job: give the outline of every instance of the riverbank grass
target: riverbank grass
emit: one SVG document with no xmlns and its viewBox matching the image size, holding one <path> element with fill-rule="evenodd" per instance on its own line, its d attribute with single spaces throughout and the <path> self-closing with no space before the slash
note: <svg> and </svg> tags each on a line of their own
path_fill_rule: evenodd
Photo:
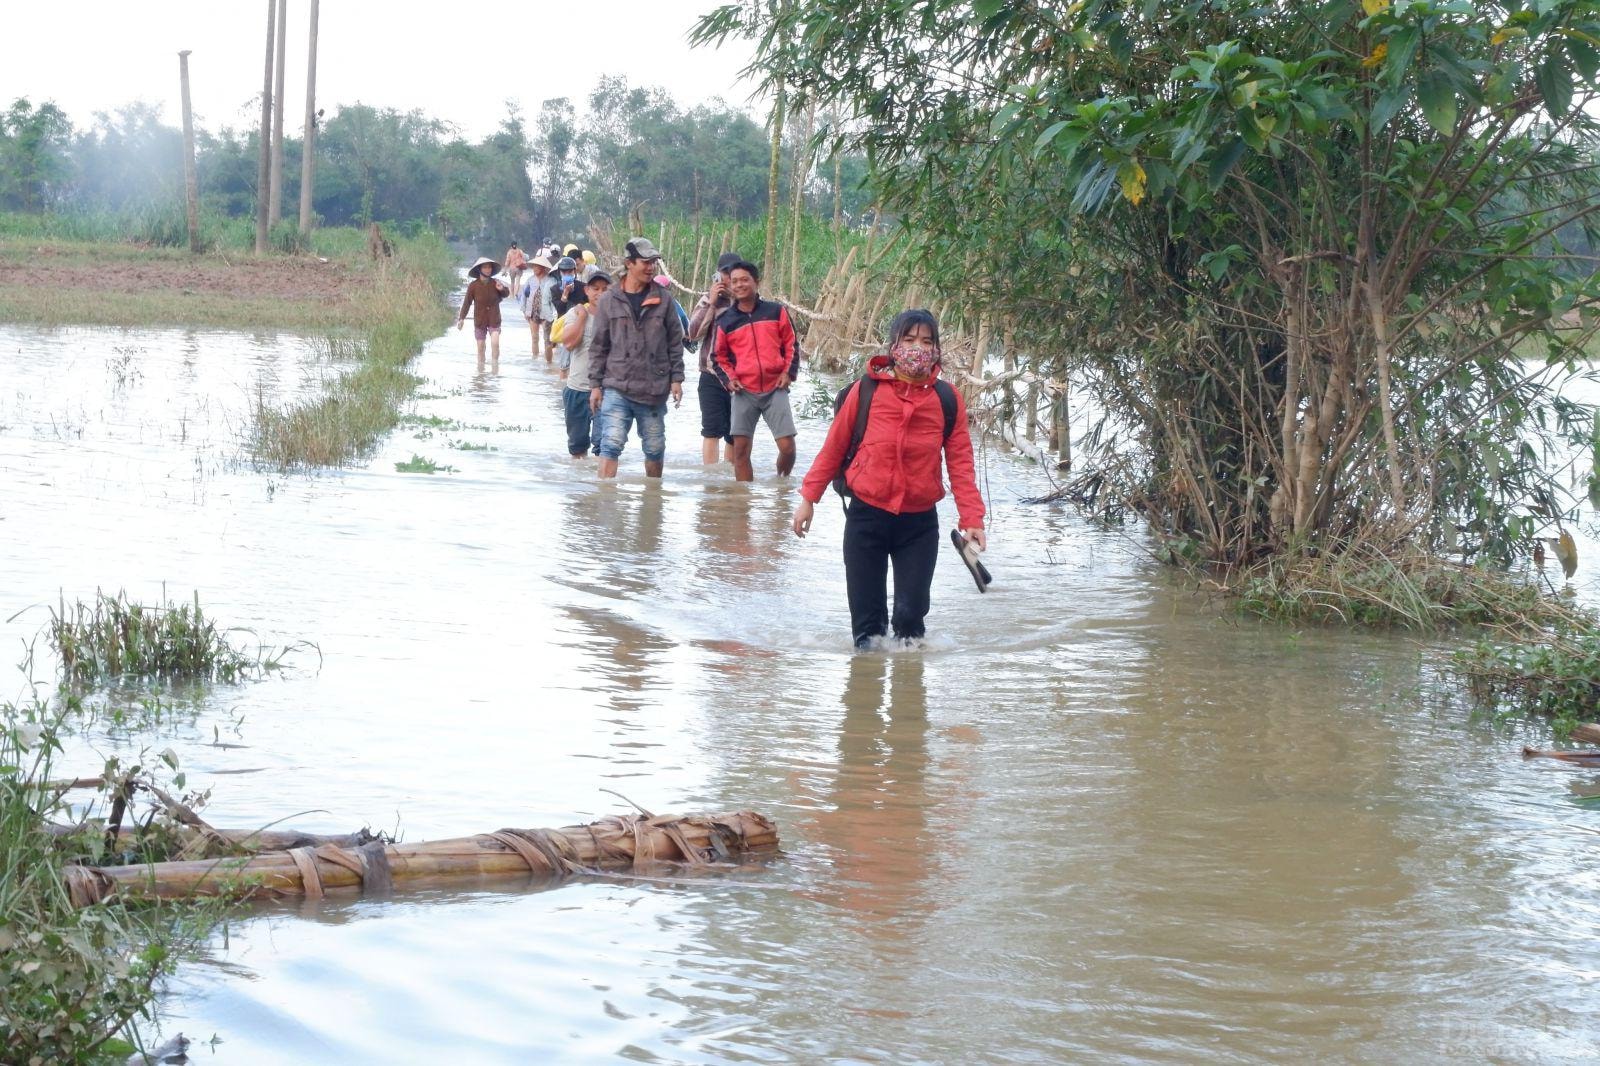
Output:
<svg viewBox="0 0 1600 1066">
<path fill-rule="evenodd" d="M 250 449 L 257 461 L 283 470 L 346 464 L 369 452 L 379 439 L 399 425 L 402 406 L 412 397 L 421 381 L 406 369 L 425 342 L 441 333 L 450 321 L 444 298 L 457 284 L 449 249 L 438 238 L 402 241 L 393 260 L 380 267 L 367 298 L 368 315 L 362 331 L 353 337 L 329 337 L 330 352 L 352 358 L 355 367 L 327 379 L 321 397 L 276 408 L 260 400 L 252 410 Z"/>
<path fill-rule="evenodd" d="M 1474 644 L 1451 653 L 1450 667 L 1464 679 L 1470 697 L 1481 708 L 1496 715 L 1523 713 L 1549 716 L 1558 736 L 1568 735 L 1576 724 L 1600 714 L 1600 613 L 1575 604 L 1569 596 L 1545 591 L 1531 575 L 1455 563 L 1419 552 L 1393 554 L 1357 549 L 1335 556 L 1300 555 L 1277 559 L 1227 581 L 1208 583 L 1230 595 L 1240 610 L 1269 620 L 1398 628 L 1425 633 L 1479 631 Z"/>
</svg>

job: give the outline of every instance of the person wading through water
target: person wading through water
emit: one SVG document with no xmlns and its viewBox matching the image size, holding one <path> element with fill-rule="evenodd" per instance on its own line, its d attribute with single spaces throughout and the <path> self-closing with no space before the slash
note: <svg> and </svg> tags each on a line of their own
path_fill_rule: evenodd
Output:
<svg viewBox="0 0 1600 1066">
<path fill-rule="evenodd" d="M 865 376 L 845 392 L 822 447 L 802 483 L 792 529 L 804 539 L 827 487 L 840 476 L 853 499 L 847 504 L 843 548 L 853 638 L 857 648 L 868 648 L 890 631 L 901 641 L 916 643 L 923 639 L 940 539 L 936 503 L 945 495 L 940 463 L 947 469 L 963 535 L 980 551 L 986 550 L 985 507 L 975 479 L 975 466 L 964 401 L 950 385 L 939 380 L 940 356 L 938 325 L 930 311 L 906 310 L 895 318 L 888 333 L 888 352 L 871 358 Z M 867 415 L 860 438 L 855 437 L 863 392 L 869 385 Z M 890 561 L 894 570 L 893 611 L 887 607 L 885 585 Z"/>
<path fill-rule="evenodd" d="M 681 403 L 683 377 L 683 328 L 669 296 L 653 280 L 659 268 L 660 253 L 643 237 L 626 242 L 624 256 L 624 273 L 620 283 L 605 293 L 594 308 L 596 323 L 590 346 L 590 409 L 599 415 L 600 454 L 599 477 L 614 478 L 630 426 L 637 422 L 644 455 L 645 476 L 660 478 L 664 466 L 666 400 L 670 394 L 675 406 Z"/>
<path fill-rule="evenodd" d="M 469 281 L 458 316 L 457 329 L 462 329 L 469 307 L 473 312 L 477 361 L 480 369 L 484 363 L 486 338 L 491 340 L 493 364 L 498 366 L 502 322 L 500 302 L 511 293 L 507 286 L 492 276 L 499 271 L 499 265 L 491 259 L 480 257 L 468 271 Z"/>
<path fill-rule="evenodd" d="M 554 282 L 552 275 L 553 261 L 541 254 L 530 260 L 528 275 L 519 294 L 524 315 L 528 322 L 532 341 L 532 352 L 535 362 L 543 353 L 548 363 L 552 357 L 549 335 L 550 328 L 556 317 L 553 300 Z"/>
<path fill-rule="evenodd" d="M 585 459 L 591 447 L 595 417 L 590 405 L 589 376 L 589 358 L 596 322 L 594 312 L 611 282 L 610 276 L 591 265 L 584 272 L 586 303 L 574 307 L 566 316 L 562 329 L 562 348 L 564 355 L 561 375 L 564 379 L 563 398 L 569 453 L 574 460 Z"/>
<path fill-rule="evenodd" d="M 715 359 L 718 372 L 731 394 L 730 433 L 733 439 L 733 462 L 736 481 L 753 481 L 751 456 L 756 422 L 763 419 L 774 437 L 777 448 L 776 472 L 780 476 L 789 476 L 794 466 L 796 428 L 790 401 L 790 387 L 799 373 L 800 356 L 795 333 L 786 309 L 778 303 L 759 299 L 760 268 L 748 262 L 734 263 L 727 271 L 733 305 L 718 315 Z"/>
<path fill-rule="evenodd" d="M 510 290 L 514 293 L 519 292 L 522 274 L 527 262 L 525 254 L 519 247 L 516 242 L 512 242 L 504 256 L 505 269 Z"/>
<path fill-rule="evenodd" d="M 699 342 L 698 356 L 700 373 L 697 394 L 701 415 L 702 460 L 707 466 L 716 463 L 721 449 L 723 461 L 733 462 L 733 439 L 731 433 L 731 396 L 715 369 L 716 316 L 730 306 L 733 299 L 727 285 L 727 270 L 744 259 L 736 252 L 725 252 L 718 259 L 717 270 L 707 293 L 698 301 L 689 322 L 688 337 Z"/>
</svg>

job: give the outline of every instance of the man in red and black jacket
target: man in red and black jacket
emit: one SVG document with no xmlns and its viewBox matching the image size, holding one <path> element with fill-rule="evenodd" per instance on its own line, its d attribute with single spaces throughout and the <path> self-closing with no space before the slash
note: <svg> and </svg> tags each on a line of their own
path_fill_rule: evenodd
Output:
<svg viewBox="0 0 1600 1066">
<path fill-rule="evenodd" d="M 799 374 L 800 356 L 796 335 L 786 309 L 778 303 L 759 299 L 760 270 L 756 265 L 742 261 L 730 267 L 726 275 L 734 303 L 717 317 L 715 360 L 717 374 L 732 395 L 730 424 L 736 480 L 753 481 L 751 456 L 756 420 L 763 419 L 774 436 L 778 451 L 776 473 L 788 477 L 794 466 L 796 428 L 788 390 Z"/>
</svg>

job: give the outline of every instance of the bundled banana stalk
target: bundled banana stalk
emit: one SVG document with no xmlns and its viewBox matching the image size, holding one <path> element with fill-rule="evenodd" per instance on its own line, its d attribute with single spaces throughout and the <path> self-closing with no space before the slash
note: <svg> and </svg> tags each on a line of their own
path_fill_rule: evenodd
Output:
<svg viewBox="0 0 1600 1066">
<path fill-rule="evenodd" d="M 215 859 L 104 867 L 68 866 L 64 874 L 74 902 L 83 907 L 110 899 L 192 898 L 198 896 L 226 896 L 238 898 L 316 898 L 336 889 L 385 894 L 398 884 L 521 874 L 546 880 L 623 869 L 643 874 L 688 867 L 701 870 L 732 866 L 748 857 L 777 848 L 778 834 L 772 821 L 754 811 L 715 815 L 614 815 L 589 824 L 553 829 L 509 829 L 442 841 L 395 844 L 379 839 L 352 847 L 331 843 L 307 844 L 284 851 Z"/>
</svg>

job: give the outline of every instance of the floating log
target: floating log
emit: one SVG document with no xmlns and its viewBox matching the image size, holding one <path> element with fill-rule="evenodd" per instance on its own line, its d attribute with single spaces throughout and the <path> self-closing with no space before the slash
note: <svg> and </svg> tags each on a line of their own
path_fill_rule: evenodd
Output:
<svg viewBox="0 0 1600 1066">
<path fill-rule="evenodd" d="M 1600 723 L 1582 723 L 1574 727 L 1572 734 L 1572 740 L 1590 743 L 1600 743 Z"/>
<path fill-rule="evenodd" d="M 74 904 L 80 907 L 110 899 L 182 899 L 200 896 L 228 896 L 238 898 L 319 898 L 326 890 L 347 889 L 386 892 L 393 882 L 522 874 L 549 879 L 613 869 L 649 870 L 662 863 L 704 868 L 776 848 L 779 839 L 773 822 L 754 811 L 709 816 L 633 815 L 611 816 L 589 824 L 555 829 L 510 829 L 443 841 L 390 845 L 378 840 L 353 848 L 325 844 L 245 857 L 108 867 L 67 866 L 64 873 Z"/>
<path fill-rule="evenodd" d="M 1547 758 L 1588 765 L 1600 766 L 1600 750 L 1572 750 L 1538 749 L 1526 745 L 1523 749 L 1523 758 Z"/>
</svg>

